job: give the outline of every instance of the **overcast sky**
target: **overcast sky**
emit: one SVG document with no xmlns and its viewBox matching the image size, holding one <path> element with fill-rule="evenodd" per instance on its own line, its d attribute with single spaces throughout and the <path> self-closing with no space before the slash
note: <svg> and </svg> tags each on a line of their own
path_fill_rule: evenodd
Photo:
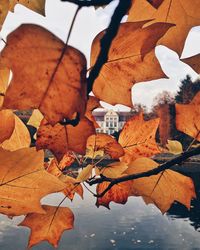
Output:
<svg viewBox="0 0 200 250">
<path fill-rule="evenodd" d="M 65 41 L 76 9 L 77 8 L 74 4 L 60 2 L 59 0 L 46 0 L 46 17 L 41 16 L 20 5 L 16 5 L 14 13 L 9 13 L 1 33 L 1 37 L 5 39 L 8 34 L 22 23 L 33 23 L 41 25 L 51 31 L 62 40 Z M 161 79 L 145 83 L 136 84 L 132 89 L 133 103 L 141 103 L 150 107 L 155 96 L 160 92 L 167 90 L 175 94 L 180 84 L 180 79 L 184 79 L 186 74 L 190 74 L 195 80 L 198 76 L 190 67 L 179 61 L 178 55 L 172 51 L 163 46 L 158 46 L 156 49 L 156 54 L 166 75 L 170 78 L 168 79 Z M 75 23 L 69 44 L 81 50 L 86 56 L 89 62 L 90 52 L 90 47 L 93 39 L 102 29 L 106 28 L 109 23 L 112 13 L 118 1 L 114 1 L 104 9 L 100 8 L 96 11 L 93 7 L 87 8 L 83 8 L 79 13 Z M 195 27 L 190 32 L 186 42 L 182 57 L 188 57 L 200 53 L 200 27 Z M 1 41 L 1 48 L 4 44 Z M 105 105 L 107 108 L 112 106 Z"/>
</svg>

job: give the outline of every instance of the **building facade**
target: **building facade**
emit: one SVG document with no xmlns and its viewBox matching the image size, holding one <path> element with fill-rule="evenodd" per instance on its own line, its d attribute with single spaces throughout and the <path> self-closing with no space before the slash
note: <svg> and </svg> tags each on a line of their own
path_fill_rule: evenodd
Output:
<svg viewBox="0 0 200 250">
<path fill-rule="evenodd" d="M 118 112 L 111 110 L 104 110 L 106 111 L 93 112 L 93 114 L 100 128 L 98 128 L 95 130 L 99 133 L 106 133 L 110 135 L 116 132 L 119 132 L 123 127 L 126 121 L 132 116 L 130 112 L 124 112 L 120 111 Z"/>
</svg>

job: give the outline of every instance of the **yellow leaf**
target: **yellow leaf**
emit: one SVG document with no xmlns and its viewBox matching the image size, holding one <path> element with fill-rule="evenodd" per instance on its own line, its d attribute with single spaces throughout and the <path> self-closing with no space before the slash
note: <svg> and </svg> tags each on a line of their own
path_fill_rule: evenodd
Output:
<svg viewBox="0 0 200 250">
<path fill-rule="evenodd" d="M 0 180 L 1 184 L 0 189 L 0 213 L 2 213 L 11 216 L 23 215 L 29 213 L 35 212 L 36 213 L 45 213 L 44 209 L 41 207 L 40 202 L 41 198 L 42 198 L 48 194 L 64 190 L 64 184 L 52 175 L 48 174 L 44 168 L 43 164 L 44 154 L 42 151 L 37 152 L 34 148 L 21 149 L 16 151 L 11 152 L 0 148 Z"/>
<path fill-rule="evenodd" d="M 182 145 L 179 141 L 169 140 L 168 141 L 168 142 L 166 146 L 168 148 L 169 152 L 175 155 L 177 154 L 181 154 L 183 151 Z"/>
<path fill-rule="evenodd" d="M 10 138 L 12 134 L 15 127 L 15 117 L 12 111 L 8 110 L 1 110 L 0 113 L 0 143 L 1 143 Z"/>
<path fill-rule="evenodd" d="M 32 1 L 28 0 L 9 0 L 9 5 L 10 3 L 9 9 L 10 11 L 14 11 L 14 8 L 16 4 L 21 4 L 34 11 L 40 14 L 45 16 L 45 4 L 46 0 L 30 0 Z"/>
<path fill-rule="evenodd" d="M 27 128 L 21 120 L 16 115 L 14 116 L 15 122 L 15 127 L 11 136 L 9 139 L 4 141 L 0 146 L 7 150 L 13 151 L 16 150 L 23 148 L 26 148 L 30 146 L 31 141 L 30 134 Z"/>
<path fill-rule="evenodd" d="M 102 150 L 104 149 L 95 151 L 91 148 L 89 148 L 86 150 L 86 154 L 85 157 L 89 158 L 94 159 L 98 157 L 103 157 L 104 155 L 104 150 Z"/>
<path fill-rule="evenodd" d="M 2 27 L 2 26 L 7 15 L 9 10 L 9 0 L 1 0 L 0 5 L 0 31 Z"/>
<path fill-rule="evenodd" d="M 181 56 L 184 46 L 186 38 L 191 28 L 195 26 L 200 25 L 200 13 L 197 11 L 200 7 L 200 1 L 198 0 L 191 1 L 185 0 L 164 0 L 163 2 L 157 10 L 149 3 L 145 0 L 134 0 L 131 9 L 129 10 L 129 14 L 128 21 L 133 22 L 143 20 L 152 19 L 151 23 L 163 22 L 176 24 L 175 26 L 168 31 L 159 41 L 157 44 L 164 45 L 177 52 Z"/>
<path fill-rule="evenodd" d="M 105 167 L 102 167 L 99 172 L 99 174 L 101 174 L 109 178 L 117 178 L 122 176 L 124 172 L 128 167 L 124 162 L 115 162 L 113 163 L 112 163 Z"/>
<path fill-rule="evenodd" d="M 94 166 L 90 164 L 86 166 L 78 175 L 76 179 L 76 182 L 83 182 L 87 180 L 87 179 L 91 177 L 93 167 Z"/>
<path fill-rule="evenodd" d="M 132 195 L 143 196 L 148 198 L 148 201 L 154 203 L 163 213 L 167 211 L 173 203 L 173 202 L 177 201 L 184 205 L 190 210 L 191 199 L 196 197 L 194 185 L 192 179 L 176 172 L 171 170 L 166 170 L 161 173 L 147 177 L 136 179 L 132 181 Z M 154 161 L 148 158 L 139 158 L 129 164 L 129 168 L 125 171 L 127 175 L 136 174 L 148 171 L 156 168 L 160 165 Z"/>
<path fill-rule="evenodd" d="M 28 248 L 30 248 L 35 245 L 41 242 L 42 241 L 47 241 L 55 247 L 57 247 L 62 234 L 65 230 L 69 230 L 73 228 L 74 224 L 74 216 L 72 212 L 69 208 L 65 207 L 60 207 L 58 208 L 53 206 L 43 205 L 43 208 L 46 213 L 44 214 L 40 214 L 32 213 L 28 214 L 25 218 L 19 225 L 20 226 L 25 226 L 30 228 L 31 229 L 31 233 L 29 239 Z"/>
<path fill-rule="evenodd" d="M 41 122 L 43 118 L 43 117 L 42 113 L 38 110 L 34 110 L 27 124 L 28 125 L 30 125 L 36 128 L 39 128 Z"/>
</svg>

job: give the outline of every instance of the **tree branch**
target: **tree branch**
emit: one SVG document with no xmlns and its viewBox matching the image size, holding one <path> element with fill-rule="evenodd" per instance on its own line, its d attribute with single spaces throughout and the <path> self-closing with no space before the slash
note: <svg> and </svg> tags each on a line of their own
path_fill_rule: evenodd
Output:
<svg viewBox="0 0 200 250">
<path fill-rule="evenodd" d="M 193 150 L 187 151 L 176 157 L 171 160 L 170 160 L 156 168 L 148 171 L 130 175 L 114 179 L 105 177 L 106 176 L 101 175 L 100 178 L 99 178 L 89 181 L 89 185 L 92 185 L 101 183 L 106 181 L 110 183 L 106 189 L 101 193 L 96 195 L 96 197 L 101 197 L 103 196 L 116 184 L 126 181 L 137 179 L 145 177 L 149 177 L 153 175 L 156 175 L 164 171 L 165 170 L 169 169 L 173 166 L 177 164 L 179 164 L 183 162 L 189 158 L 196 155 L 200 154 L 200 147 L 194 149 Z"/>
<path fill-rule="evenodd" d="M 62 0 L 60 1 L 67 2 L 68 2 L 76 4 L 80 6 L 80 7 L 84 7 L 97 6 L 106 5 L 113 1 L 114 0 Z"/>
</svg>

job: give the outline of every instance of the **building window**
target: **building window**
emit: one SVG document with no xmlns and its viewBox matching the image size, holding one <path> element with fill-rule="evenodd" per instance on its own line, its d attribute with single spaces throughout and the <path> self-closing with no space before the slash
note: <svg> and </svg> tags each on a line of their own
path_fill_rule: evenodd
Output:
<svg viewBox="0 0 200 250">
<path fill-rule="evenodd" d="M 117 122 L 114 122 L 114 127 L 117 127 Z"/>
<path fill-rule="evenodd" d="M 110 122 L 110 127 L 113 128 L 113 122 Z"/>
<path fill-rule="evenodd" d="M 109 127 L 109 123 L 107 121 L 106 123 L 106 127 Z"/>
</svg>

